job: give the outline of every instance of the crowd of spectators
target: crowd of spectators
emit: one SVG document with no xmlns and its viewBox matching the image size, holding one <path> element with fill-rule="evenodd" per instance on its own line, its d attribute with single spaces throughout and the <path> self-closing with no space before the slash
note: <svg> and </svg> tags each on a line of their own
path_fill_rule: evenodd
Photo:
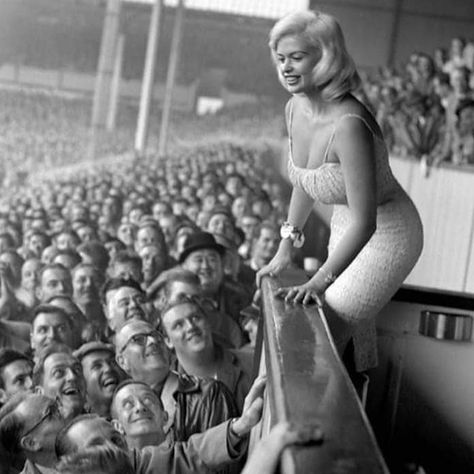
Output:
<svg viewBox="0 0 474 474">
<path fill-rule="evenodd" d="M 455 164 L 474 164 L 474 40 L 466 41 L 458 36 L 452 40 L 448 51 L 439 47 L 432 56 L 424 52 L 412 52 L 402 72 L 388 67 L 383 68 L 374 76 L 363 76 L 363 91 L 364 99 L 372 109 L 381 127 L 390 150 L 395 155 L 404 155 L 426 160 L 430 164 L 437 164 L 444 161 L 449 161 Z"/>
<path fill-rule="evenodd" d="M 13 195 L 4 196 L 0 214 L 0 473 L 72 472 L 191 473 L 216 471 L 228 474 L 243 471 L 250 430 L 261 418 L 265 378 L 255 377 L 253 357 L 260 314 L 256 300 L 255 273 L 275 255 L 280 238 L 278 229 L 286 213 L 285 188 L 275 178 L 264 151 L 220 141 L 171 156 L 154 164 L 144 161 L 120 162 L 112 169 L 92 169 L 24 187 Z M 273 472 L 280 452 L 287 444 L 317 439 L 320 434 L 309 427 L 278 425 L 261 447 L 266 459 L 254 454 L 245 472 Z"/>
<path fill-rule="evenodd" d="M 5 87 L 0 89 L 0 156 L 0 184 L 9 185 L 25 181 L 28 177 L 51 167 L 80 163 L 92 159 L 90 143 L 91 97 L 55 91 L 42 91 L 33 89 Z M 265 104 L 246 104 L 230 108 L 214 116 L 208 115 L 197 120 L 194 113 L 174 110 L 170 121 L 168 135 L 168 148 L 172 153 L 189 145 L 194 146 L 204 141 L 241 140 L 244 136 L 247 141 L 278 140 L 281 136 L 283 117 L 275 111 L 275 105 L 265 102 Z M 116 156 L 123 153 L 132 151 L 138 112 L 138 106 L 123 100 L 119 104 L 115 130 L 101 132 L 95 152 L 96 157 Z M 160 127 L 161 111 L 152 106 L 150 116 L 148 149 L 157 150 L 157 132 Z"/>
<path fill-rule="evenodd" d="M 90 100 L 34 90 L 14 90 L 6 88 L 0 90 L 0 100 L 2 104 L 0 115 L 0 150 L 2 157 L 0 164 L 0 183 L 4 182 L 9 183 L 23 180 L 29 174 L 38 170 L 84 160 L 88 156 L 90 109 Z M 106 136 L 100 145 L 99 154 L 120 153 L 128 150 L 131 136 L 121 127 L 116 133 Z"/>
</svg>

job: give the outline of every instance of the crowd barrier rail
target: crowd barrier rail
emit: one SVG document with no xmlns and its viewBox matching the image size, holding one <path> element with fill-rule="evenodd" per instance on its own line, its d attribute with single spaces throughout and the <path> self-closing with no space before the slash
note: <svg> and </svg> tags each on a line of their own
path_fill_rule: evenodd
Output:
<svg viewBox="0 0 474 474">
<path fill-rule="evenodd" d="M 268 379 L 262 421 L 251 433 L 250 452 L 254 450 L 260 438 L 266 435 L 275 423 L 285 421 L 297 424 L 319 425 L 323 441 L 305 446 L 293 446 L 285 449 L 281 461 L 281 474 L 314 473 L 356 473 L 372 474 L 389 472 L 378 446 L 362 405 L 332 341 L 323 311 L 315 306 L 291 305 L 273 295 L 278 286 L 294 285 L 307 279 L 303 271 L 296 270 L 285 273 L 277 279 L 264 277 L 262 284 L 263 316 L 260 326 L 256 352 L 256 364 L 259 374 L 266 373 Z"/>
</svg>

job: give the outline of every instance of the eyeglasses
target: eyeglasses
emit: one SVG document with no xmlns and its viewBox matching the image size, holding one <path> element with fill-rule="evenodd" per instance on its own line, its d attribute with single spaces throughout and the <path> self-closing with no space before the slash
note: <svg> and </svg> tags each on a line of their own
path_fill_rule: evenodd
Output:
<svg viewBox="0 0 474 474">
<path fill-rule="evenodd" d="M 37 423 L 36 423 L 28 430 L 22 435 L 24 437 L 30 434 L 37 428 L 46 420 L 49 418 L 53 418 L 59 416 L 60 411 L 59 410 L 58 402 L 54 401 L 47 406 L 43 414 L 43 415 Z"/>
<path fill-rule="evenodd" d="M 131 343 L 136 344 L 141 346 L 145 346 L 147 341 L 148 337 L 151 337 L 155 339 L 159 342 L 163 342 L 163 336 L 157 331 L 149 331 L 151 332 L 143 333 L 138 333 L 130 337 L 121 349 L 120 352 L 123 352 L 127 346 Z"/>
</svg>

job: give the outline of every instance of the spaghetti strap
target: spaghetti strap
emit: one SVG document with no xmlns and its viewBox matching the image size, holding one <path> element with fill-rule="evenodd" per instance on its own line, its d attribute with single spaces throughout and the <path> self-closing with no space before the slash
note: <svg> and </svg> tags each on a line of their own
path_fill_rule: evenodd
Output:
<svg viewBox="0 0 474 474">
<path fill-rule="evenodd" d="M 336 131 L 339 124 L 342 120 L 348 117 L 356 118 L 362 121 L 374 137 L 380 140 L 383 140 L 372 128 L 369 124 L 365 118 L 357 114 L 348 113 L 343 115 L 337 120 L 335 124 L 331 135 L 328 142 L 325 152 L 323 162 L 327 162 L 327 160 L 329 153 L 330 147 L 334 140 Z"/>
<path fill-rule="evenodd" d="M 289 151 L 289 156 L 291 161 L 294 162 L 292 152 L 292 131 L 293 111 L 293 98 L 290 103 L 289 119 L 288 128 Z"/>
<path fill-rule="evenodd" d="M 337 123 L 336 123 L 333 128 L 333 130 L 327 144 L 326 149 L 324 154 L 323 163 L 326 163 L 328 158 L 330 147 L 334 139 L 337 125 Z"/>
<path fill-rule="evenodd" d="M 291 100 L 290 105 L 289 123 L 289 135 L 291 139 L 292 119 L 293 121 L 293 100 Z"/>
</svg>

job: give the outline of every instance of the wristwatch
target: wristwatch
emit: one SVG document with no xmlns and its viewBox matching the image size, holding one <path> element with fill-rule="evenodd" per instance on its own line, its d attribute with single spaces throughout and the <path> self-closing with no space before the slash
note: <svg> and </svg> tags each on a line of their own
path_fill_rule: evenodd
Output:
<svg viewBox="0 0 474 474">
<path fill-rule="evenodd" d="M 292 241 L 292 245 L 296 248 L 301 248 L 305 242 L 305 238 L 303 232 L 297 227 L 292 225 L 288 222 L 284 222 L 280 229 L 280 235 L 282 239 L 289 239 Z"/>
</svg>

